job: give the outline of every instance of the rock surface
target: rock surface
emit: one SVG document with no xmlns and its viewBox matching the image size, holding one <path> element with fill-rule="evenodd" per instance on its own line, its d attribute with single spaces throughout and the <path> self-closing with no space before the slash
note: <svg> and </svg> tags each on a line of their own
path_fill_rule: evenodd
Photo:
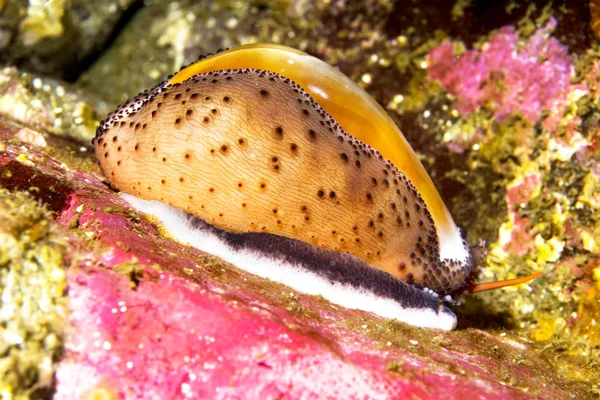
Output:
<svg viewBox="0 0 600 400">
<path fill-rule="evenodd" d="M 511 1 L 391 2 L 387 0 L 346 2 L 294 1 L 177 2 L 165 7 L 161 0 L 104 2 L 99 10 L 83 1 L 31 2 L 0 0 L 0 47 L 11 66 L 0 70 L 0 275 L 2 290 L 0 321 L 0 391 L 16 398 L 77 398 L 94 395 L 118 398 L 206 397 L 211 398 L 388 398 L 402 395 L 418 398 L 596 398 L 600 393 L 600 196 L 599 43 L 590 31 L 587 2 L 554 1 L 548 4 Z M 467 229 L 471 243 L 482 237 L 488 244 L 487 270 L 481 280 L 505 279 L 541 270 L 545 275 L 529 285 L 469 296 L 458 311 L 459 329 L 449 333 L 414 328 L 357 311 L 348 310 L 251 275 L 163 236 L 161 227 L 131 209 L 103 183 L 101 173 L 91 160 L 88 144 L 100 119 L 121 101 L 152 85 L 204 53 L 256 40 L 291 45 L 323 58 L 357 81 L 390 112 L 422 159 L 458 224 Z M 109 50 L 94 55 L 94 48 L 110 41 L 112 27 L 118 27 Z M 86 14 L 89 32 L 71 42 Z M 75 85 L 63 82 L 65 61 L 76 68 L 68 71 Z M 20 25 L 22 19 L 48 14 Z"/>
<path fill-rule="evenodd" d="M 71 81 L 106 43 L 119 21 L 127 11 L 131 11 L 135 5 L 135 0 L 110 0 L 98 2 L 78 0 L 29 1 L 19 0 L 3 0 L 0 4 L 0 62 L 19 65 L 23 70 L 44 74 L 51 74 Z"/>
<path fill-rule="evenodd" d="M 111 398 L 340 398 L 391 398 L 401 396 L 414 398 L 469 397 L 475 392 L 479 398 L 565 398 L 575 393 L 585 397 L 586 385 L 557 378 L 557 372 L 541 357 L 536 344 L 510 334 L 461 326 L 458 331 L 446 333 L 408 326 L 359 311 L 343 309 L 317 297 L 294 293 L 284 286 L 252 276 L 220 261 L 162 236 L 158 227 L 129 207 L 103 183 L 86 150 L 75 155 L 64 151 L 71 143 L 32 131 L 25 137 L 21 128 L 4 125 L 0 127 L 0 185 L 12 191 L 26 191 L 55 213 L 51 224 L 62 226 L 68 247 L 64 254 L 69 314 L 61 316 L 67 329 L 61 338 L 64 354 L 56 360 L 55 395 L 56 399 L 76 399 L 93 395 L 107 395 Z"/>
</svg>

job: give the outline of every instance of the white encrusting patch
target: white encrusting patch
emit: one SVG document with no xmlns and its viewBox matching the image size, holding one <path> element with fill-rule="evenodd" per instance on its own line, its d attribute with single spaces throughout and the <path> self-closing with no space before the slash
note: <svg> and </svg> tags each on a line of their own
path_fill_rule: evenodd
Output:
<svg viewBox="0 0 600 400">
<path fill-rule="evenodd" d="M 244 250 L 235 250 L 225 242 L 207 230 L 194 228 L 188 218 L 188 214 L 176 208 L 157 201 L 144 200 L 122 192 L 121 197 L 137 210 L 154 216 L 176 240 L 218 257 L 250 273 L 282 283 L 300 292 L 313 295 L 321 295 L 332 302 L 351 309 L 359 309 L 377 314 L 383 317 L 396 319 L 414 326 L 451 330 L 456 327 L 456 316 L 445 312 L 436 312 L 429 308 L 404 308 L 397 302 L 391 299 L 379 296 L 365 290 L 360 290 L 348 285 L 330 281 L 298 265 L 272 258 L 258 251 Z"/>
</svg>

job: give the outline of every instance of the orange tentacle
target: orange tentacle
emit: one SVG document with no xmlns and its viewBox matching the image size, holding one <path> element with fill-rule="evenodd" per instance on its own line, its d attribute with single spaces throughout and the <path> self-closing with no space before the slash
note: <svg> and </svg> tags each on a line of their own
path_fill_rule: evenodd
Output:
<svg viewBox="0 0 600 400">
<path fill-rule="evenodd" d="M 504 287 L 511 286 L 523 283 L 528 282 L 542 275 L 542 272 L 536 272 L 536 273 L 523 277 L 513 279 L 491 282 L 470 285 L 465 288 L 470 293 L 474 293 L 496 289 Z"/>
</svg>

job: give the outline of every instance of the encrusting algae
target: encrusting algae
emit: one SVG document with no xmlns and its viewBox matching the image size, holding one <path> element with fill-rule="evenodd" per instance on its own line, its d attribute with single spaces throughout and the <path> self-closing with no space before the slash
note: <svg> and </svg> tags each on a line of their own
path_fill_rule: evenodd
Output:
<svg viewBox="0 0 600 400">
<path fill-rule="evenodd" d="M 444 42 L 429 53 L 428 80 L 422 82 L 432 94 L 431 84 L 443 90 L 437 97 L 446 111 L 434 114 L 431 118 L 447 119 L 450 123 L 434 124 L 434 132 L 463 160 L 466 171 L 454 171 L 452 176 L 464 184 L 467 190 L 451 199 L 470 233 L 480 234 L 490 242 L 485 279 L 508 279 L 526 271 L 544 271 L 543 281 L 526 291 L 522 288 L 511 288 L 478 296 L 484 310 L 492 316 L 510 310 L 508 320 L 531 338 L 546 345 L 558 366 L 572 379 L 593 379 L 599 372 L 598 338 L 595 333 L 600 307 L 594 274 L 600 262 L 597 243 L 600 238 L 598 147 L 598 56 L 592 49 L 577 58 L 571 57 L 566 46 L 552 35 L 557 23 L 546 8 L 537 21 L 517 25 L 535 27 L 526 33 L 510 27 L 502 27 L 474 49 L 465 51 L 463 43 Z M 583 375 L 581 365 L 587 365 Z"/>
<path fill-rule="evenodd" d="M 24 399 L 48 395 L 52 388 L 55 368 L 61 353 L 67 312 L 66 279 L 63 261 L 66 253 L 64 238 L 54 226 L 49 211 L 23 192 L 11 192 L 0 188 L 0 286 L 2 290 L 0 306 L 0 396 L 4 399 Z"/>
</svg>

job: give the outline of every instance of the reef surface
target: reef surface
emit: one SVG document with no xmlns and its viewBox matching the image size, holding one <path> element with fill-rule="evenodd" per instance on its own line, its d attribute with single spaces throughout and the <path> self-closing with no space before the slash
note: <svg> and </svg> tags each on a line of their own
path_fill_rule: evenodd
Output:
<svg viewBox="0 0 600 400">
<path fill-rule="evenodd" d="M 87 151 L 70 142 L 0 121 L 0 172 L 2 224 L 3 284 L 4 347 L 7 351 L 1 371 L 5 390 L 18 394 L 38 395 L 52 393 L 56 399 L 77 399 L 92 395 L 110 398 L 314 398 L 388 398 L 401 395 L 423 398 L 438 397 L 440 389 L 457 397 L 476 392 L 483 398 L 561 398 L 570 393 L 586 393 L 584 383 L 556 378 L 554 369 L 540 353 L 540 345 L 511 333 L 464 327 L 454 332 L 415 328 L 361 311 L 342 309 L 317 296 L 302 295 L 274 282 L 255 277 L 224 262 L 162 236 L 159 227 L 133 209 L 104 184 Z"/>
<path fill-rule="evenodd" d="M 600 196 L 598 92 L 600 44 L 589 29 L 589 11 L 585 2 L 536 3 L 467 1 L 445 2 L 249 2 L 176 2 L 166 7 L 160 2 L 125 2 L 97 11 L 60 2 L 37 3 L 29 9 L 18 1 L 0 2 L 0 11 L 23 9 L 28 22 L 1 27 L 19 39 L 0 40 L 7 66 L 0 73 L 0 282 L 2 287 L 0 387 L 10 398 L 79 398 L 96 395 L 112 398 L 317 398 L 387 398 L 401 395 L 423 398 L 478 396 L 482 398 L 594 398 L 600 394 L 600 334 Z M 340 308 L 317 296 L 309 296 L 252 275 L 165 237 L 158 224 L 128 207 L 105 183 L 91 158 L 89 142 L 100 119 L 118 103 L 152 85 L 202 53 L 255 41 L 282 43 L 305 50 L 341 68 L 386 107 L 420 155 L 457 222 L 468 230 L 470 242 L 485 238 L 489 250 L 482 280 L 506 279 L 541 270 L 545 275 L 531 284 L 465 297 L 456 331 L 446 332 L 415 328 L 363 312 Z M 79 21 L 89 21 L 79 29 L 106 24 L 102 30 L 87 29 L 79 42 L 70 40 Z M 58 49 L 50 61 L 44 51 L 50 38 Z M 82 65 L 65 75 L 61 65 Z M 23 46 L 32 46 L 32 57 L 23 57 Z"/>
</svg>

